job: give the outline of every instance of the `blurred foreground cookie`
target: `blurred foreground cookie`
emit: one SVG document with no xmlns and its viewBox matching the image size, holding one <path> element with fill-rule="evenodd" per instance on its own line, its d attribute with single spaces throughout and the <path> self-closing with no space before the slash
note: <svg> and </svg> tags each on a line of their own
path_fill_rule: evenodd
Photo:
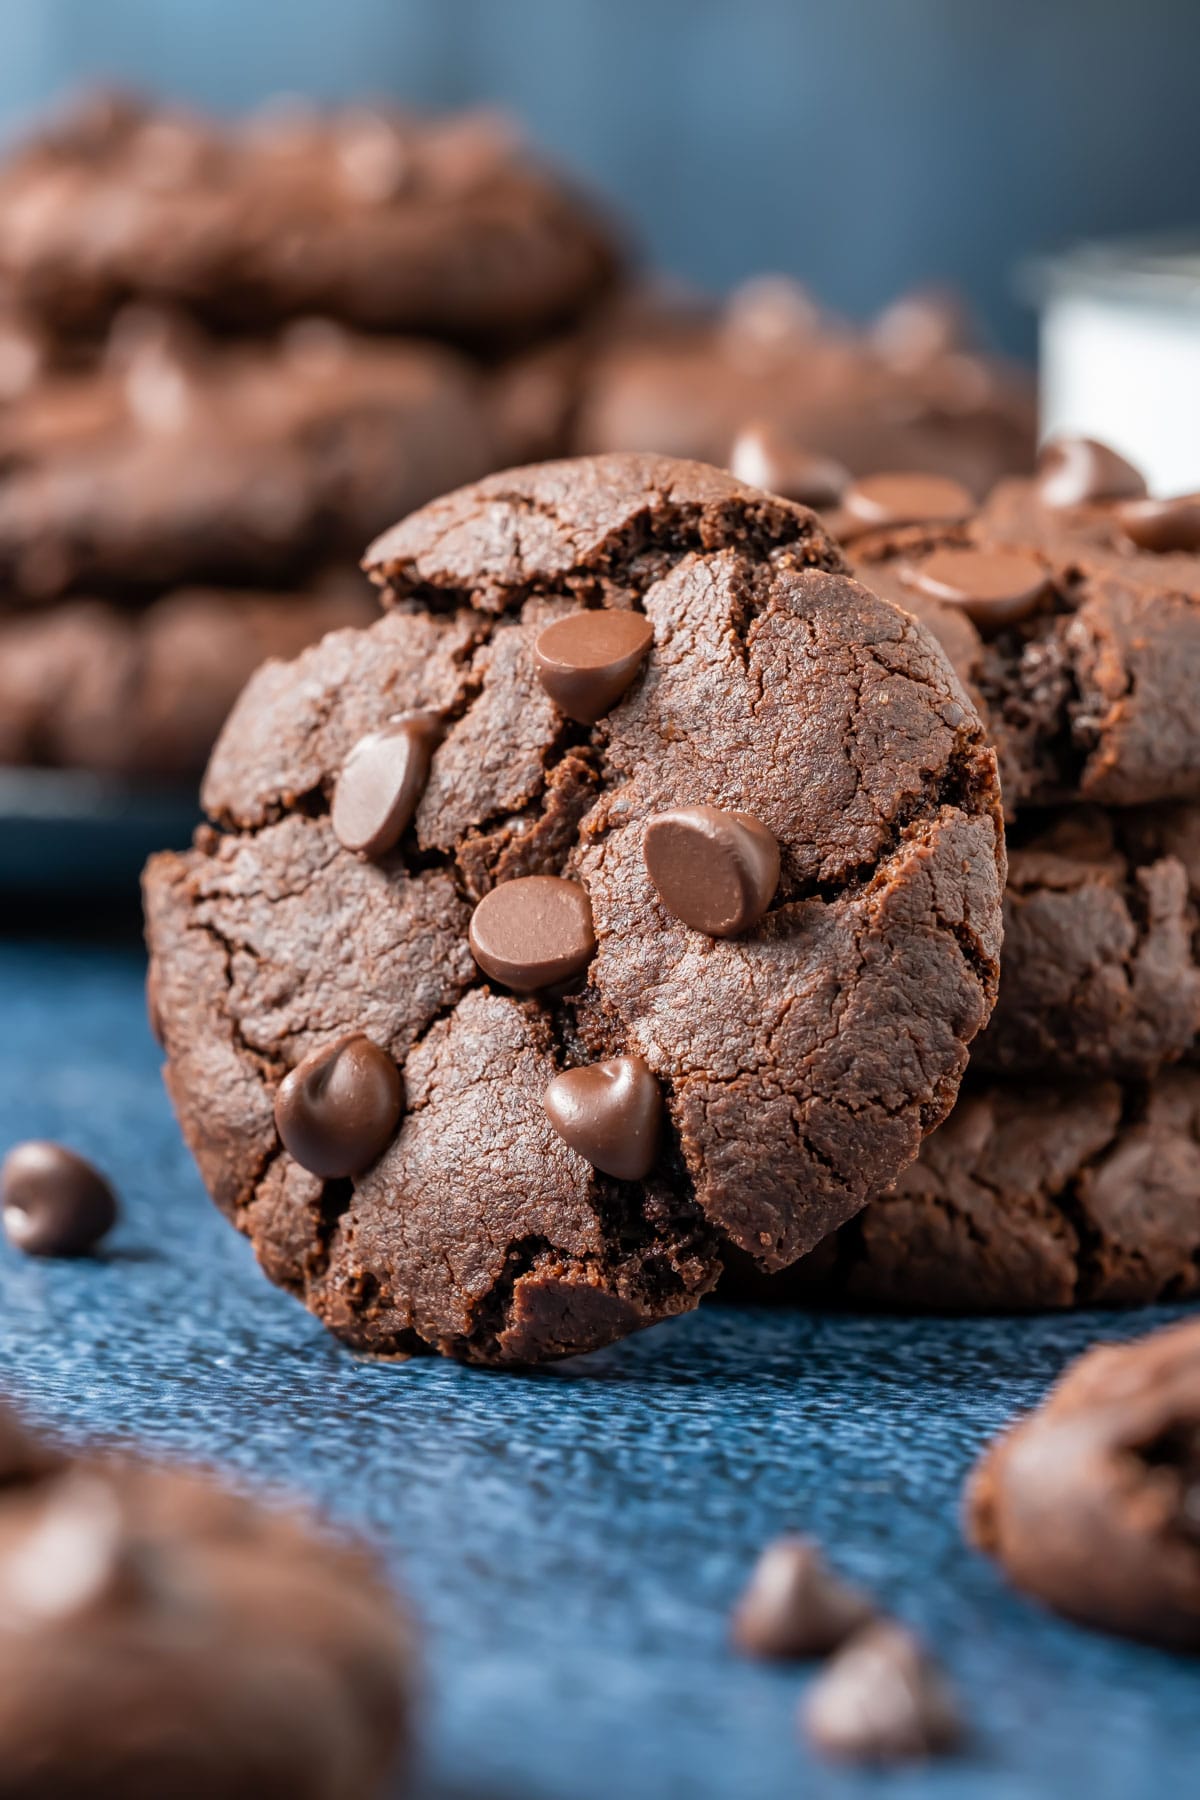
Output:
<svg viewBox="0 0 1200 1800">
<path fill-rule="evenodd" d="M 1093 1349 L 1072 1366 L 1040 1408 L 989 1447 L 972 1476 L 967 1495 L 967 1528 L 976 1545 L 997 1559 L 1018 1587 L 1078 1622 L 1182 1650 L 1200 1651 L 1200 1321 L 1190 1321 L 1129 1344 Z"/>
<path fill-rule="evenodd" d="M 388 611 L 370 630 L 336 633 L 292 664 L 268 663 L 245 691 L 211 761 L 203 796 L 212 822 L 190 854 L 154 858 L 145 877 L 148 931 L 173 1103 L 214 1199 L 253 1241 L 265 1269 L 356 1347 L 386 1355 L 431 1348 L 476 1361 L 520 1362 L 585 1350 L 695 1305 L 733 1243 L 765 1269 L 786 1266 L 895 1178 L 949 1107 L 995 991 L 1003 859 L 994 758 L 944 656 L 925 631 L 852 580 L 813 514 L 697 464 L 619 455 L 517 470 L 448 496 L 384 534 L 366 558 Z"/>
<path fill-rule="evenodd" d="M 208 1477 L 100 1455 L 60 1456 L 30 1436 L 6 1408 L 0 1422 L 0 1781 L 11 1800 L 320 1800 L 367 1800 L 386 1791 L 407 1739 L 411 1654 L 406 1627 L 370 1558 L 302 1517 L 271 1510 L 224 1490 Z"/>
<path fill-rule="evenodd" d="M 513 126 L 487 113 L 469 113 L 425 120 L 365 105 L 324 113 L 297 103 L 269 108 L 231 125 L 121 95 L 94 94 L 18 148 L 0 169 L 0 271 L 32 315 L 66 332 L 94 328 L 130 297 L 175 302 L 226 327 L 253 328 L 316 312 L 368 329 L 487 341 L 525 337 L 574 317 L 611 278 L 616 258 L 609 234 L 591 209 L 525 151 Z"/>
</svg>

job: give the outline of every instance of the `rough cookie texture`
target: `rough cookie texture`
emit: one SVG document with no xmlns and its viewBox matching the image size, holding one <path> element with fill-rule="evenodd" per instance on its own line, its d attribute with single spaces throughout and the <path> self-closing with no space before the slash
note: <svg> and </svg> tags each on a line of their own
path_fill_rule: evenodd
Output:
<svg viewBox="0 0 1200 1800">
<path fill-rule="evenodd" d="M 319 558 L 356 555 L 365 539 L 399 513 L 495 465 L 481 384 L 467 361 L 443 347 L 353 337 L 325 322 L 301 321 L 272 342 L 221 346 L 156 313 L 136 312 L 119 319 L 98 370 L 58 375 L 31 389 L 0 416 L 0 577 L 26 605 L 78 590 L 146 594 L 180 582 L 306 582 Z"/>
<path fill-rule="evenodd" d="M 15 1800 L 181 1800 L 365 1800 L 388 1791 L 407 1734 L 411 1651 L 406 1628 L 370 1557 L 299 1514 L 267 1509 L 198 1474 L 96 1455 L 61 1456 L 30 1439 L 6 1410 L 0 1417 L 0 1735 L 4 1792 Z"/>
<path fill-rule="evenodd" d="M 298 594 L 182 589 L 134 612 L 105 601 L 81 600 L 0 617 L 0 763 L 89 768 L 145 780 L 197 779 L 227 714 L 243 684 L 267 656 L 291 656 L 329 630 L 369 622 L 376 613 L 368 591 L 350 577 Z"/>
<path fill-rule="evenodd" d="M 1118 807 L 1200 798 L 1200 722 L 1192 699 L 1200 686 L 1200 554 L 1158 553 L 1139 547 L 1120 530 L 1117 502 L 1062 509 L 1044 505 L 1034 482 L 1003 482 L 979 511 L 959 526 L 913 526 L 855 536 L 848 553 L 862 579 L 919 615 L 940 636 L 944 605 L 931 609 L 916 583 L 929 556 L 948 548 L 1025 551 L 1045 568 L 1049 592 L 1030 617 L 984 638 L 960 615 L 944 644 L 966 686 L 982 698 L 1000 762 L 1006 808 L 1082 800 Z"/>
<path fill-rule="evenodd" d="M 1073 1365 L 1037 1411 L 1020 1421 L 986 1451 L 969 1482 L 966 1503 L 967 1530 L 975 1545 L 997 1559 L 1016 1585 L 1056 1610 L 1086 1625 L 1184 1650 L 1200 1651 L 1200 1322 L 1190 1321 L 1128 1344 L 1094 1348 Z"/>
<path fill-rule="evenodd" d="M 1081 1305 L 1133 1306 L 1200 1293 L 1200 1071 L 1181 1067 L 1165 1070 L 1146 1087 L 1092 1082 L 1057 1087 L 968 1081 L 950 1118 L 927 1142 L 891 1192 L 874 1200 L 854 1221 L 793 1270 L 765 1282 L 742 1276 L 741 1291 L 780 1301 L 843 1298 L 853 1303 L 942 1312 L 1032 1311 Z"/>
<path fill-rule="evenodd" d="M 296 103 L 229 126 L 125 96 L 91 96 L 11 156 L 0 173 L 0 269 L 14 293 L 36 316 L 65 332 L 95 328 L 129 297 L 173 301 L 224 326 L 253 327 L 304 314 L 324 314 L 364 328 L 488 340 L 526 336 L 572 317 L 610 280 L 616 260 L 611 238 L 592 210 L 523 151 L 512 126 L 490 114 L 468 113 L 423 121 L 380 108 L 354 107 L 324 114 Z"/>
<path fill-rule="evenodd" d="M 254 1241 L 263 1264 L 351 1342 L 383 1353 L 430 1346 L 478 1360 L 523 1360 L 585 1348 L 692 1305 L 715 1279 L 723 1243 L 734 1242 L 768 1269 L 790 1263 L 897 1174 L 952 1103 L 973 1038 L 994 1000 L 1004 859 L 993 755 L 943 656 L 924 630 L 853 582 L 812 514 L 699 465 L 614 456 L 514 471 L 447 497 L 388 532 L 367 556 L 390 610 L 370 631 L 337 633 L 290 665 L 269 664 L 244 692 L 213 757 L 203 795 L 215 826 L 189 855 L 156 857 L 146 876 L 148 926 L 175 1105 L 211 1192 Z M 282 1155 L 271 1116 L 275 1088 L 301 1055 L 348 1029 L 363 1031 L 401 1063 L 409 1110 L 390 1149 L 354 1183 L 323 1184 Z M 765 919 L 738 938 L 708 938 L 666 913 L 642 862 L 642 830 L 653 813 L 696 802 L 753 813 L 781 846 L 781 883 Z M 589 894 L 597 947 L 581 986 L 561 998 L 522 1000 L 484 983 L 466 945 L 471 905 L 497 882 L 528 873 L 569 876 Z M 642 1056 L 662 1088 L 669 1128 L 644 1184 L 602 1177 L 552 1130 L 541 1097 L 559 1069 L 621 1055 Z M 439 713 L 446 729 L 409 832 L 377 865 L 342 851 L 326 818 L 329 794 L 350 749 L 391 715 L 412 709 Z M 548 620 L 598 603 L 644 610 L 655 640 L 633 684 L 593 728 L 565 721 L 537 679 L 532 644 Z"/>
</svg>

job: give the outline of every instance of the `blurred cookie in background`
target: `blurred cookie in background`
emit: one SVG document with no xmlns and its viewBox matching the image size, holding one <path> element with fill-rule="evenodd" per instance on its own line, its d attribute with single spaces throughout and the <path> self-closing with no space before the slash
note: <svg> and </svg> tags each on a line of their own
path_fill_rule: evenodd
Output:
<svg viewBox="0 0 1200 1800">
<path fill-rule="evenodd" d="M 489 344 L 526 339 L 571 321 L 613 280 L 619 259 L 613 233 L 595 209 L 529 152 L 512 120 L 486 111 L 420 119 L 386 106 L 360 105 L 325 111 L 299 100 L 274 103 L 231 124 L 125 94 L 90 93 L 19 146 L 0 173 L 0 272 L 23 302 L 61 334 L 95 332 L 130 297 L 172 302 L 224 328 L 255 329 L 316 312 L 361 328 Z"/>
</svg>

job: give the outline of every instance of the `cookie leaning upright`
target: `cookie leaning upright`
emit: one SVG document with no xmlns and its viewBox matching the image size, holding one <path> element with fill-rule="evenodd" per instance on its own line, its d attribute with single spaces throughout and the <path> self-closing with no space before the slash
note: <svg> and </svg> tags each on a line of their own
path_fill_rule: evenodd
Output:
<svg viewBox="0 0 1200 1800">
<path fill-rule="evenodd" d="M 351 1343 L 386 1354 L 428 1346 L 480 1361 L 520 1361 L 588 1348 L 691 1306 L 712 1283 L 729 1242 L 768 1268 L 784 1267 L 895 1178 L 953 1102 L 968 1050 L 995 997 L 1004 855 L 994 758 L 943 654 L 924 629 L 853 580 L 812 514 L 701 465 L 615 455 L 517 470 L 456 492 L 385 533 L 366 558 L 388 610 L 372 628 L 335 634 L 291 664 L 266 664 L 243 695 L 211 761 L 204 800 L 213 824 L 190 854 L 154 858 L 146 877 L 148 930 L 170 1090 L 210 1191 L 254 1242 L 263 1265 Z M 380 1064 L 391 1058 L 403 1074 L 402 1100 Z"/>
</svg>

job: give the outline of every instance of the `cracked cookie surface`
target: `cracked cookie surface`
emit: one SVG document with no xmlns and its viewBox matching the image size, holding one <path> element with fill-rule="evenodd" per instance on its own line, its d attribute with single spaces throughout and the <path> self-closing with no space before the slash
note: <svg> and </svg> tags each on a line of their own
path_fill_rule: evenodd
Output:
<svg viewBox="0 0 1200 1800">
<path fill-rule="evenodd" d="M 943 654 L 923 629 L 853 581 L 813 515 L 701 465 L 617 455 L 513 471 L 446 497 L 384 534 L 366 558 L 389 610 L 370 630 L 336 633 L 290 664 L 268 663 L 246 690 L 214 753 L 203 796 L 212 823 L 189 854 L 156 857 L 146 875 L 148 928 L 170 1091 L 212 1194 L 253 1240 L 263 1265 L 351 1343 L 385 1355 L 429 1347 L 481 1361 L 525 1361 L 585 1349 L 696 1304 L 732 1243 L 769 1269 L 789 1264 L 899 1173 L 953 1102 L 968 1049 L 995 999 L 1004 858 L 994 758 Z M 398 1062 L 407 1108 L 393 1143 L 369 1169 L 343 1182 L 320 1181 L 281 1151 L 271 1114 L 278 1085 L 302 1057 L 346 1031 L 363 1032 Z M 642 832 L 657 813 L 698 804 L 752 815 L 779 843 L 780 883 L 764 916 L 738 936 L 710 938 L 669 913 L 646 872 Z M 565 992 L 523 998 L 484 980 L 467 947 L 472 908 L 499 883 L 527 875 L 563 877 L 586 890 L 596 945 L 582 977 Z M 621 1057 L 642 1058 L 661 1089 L 666 1121 L 654 1165 L 642 1182 L 606 1177 L 555 1132 L 542 1099 L 559 1071 Z M 396 846 L 368 863 L 338 845 L 328 800 L 352 749 L 398 713 L 436 714 L 443 732 L 410 822 Z M 646 663 L 595 726 L 567 721 L 538 680 L 533 644 L 550 621 L 596 605 L 642 611 L 654 629 Z"/>
</svg>

